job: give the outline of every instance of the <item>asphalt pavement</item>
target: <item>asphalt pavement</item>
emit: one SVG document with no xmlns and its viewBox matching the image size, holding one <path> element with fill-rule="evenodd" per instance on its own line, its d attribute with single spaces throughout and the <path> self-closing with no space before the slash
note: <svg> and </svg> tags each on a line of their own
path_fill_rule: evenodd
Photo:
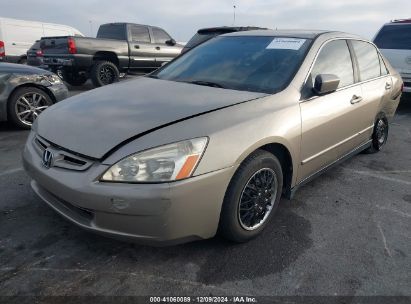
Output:
<svg viewBox="0 0 411 304">
<path fill-rule="evenodd" d="M 245 244 L 232 244 L 217 236 L 213 239 L 164 248 L 155 248 L 117 241 L 87 232 L 63 219 L 38 198 L 30 188 L 30 181 L 21 166 L 21 152 L 28 132 L 18 130 L 6 123 L 0 124 L 0 296 L 101 295 L 196 295 L 311 296 L 411 296 L 411 97 L 407 96 L 401 100 L 400 109 L 390 127 L 390 135 L 386 146 L 382 152 L 370 155 L 360 154 L 332 169 L 299 190 L 292 201 L 282 200 L 276 216 L 260 237 Z M 92 88 L 87 85 L 73 94 Z"/>
</svg>

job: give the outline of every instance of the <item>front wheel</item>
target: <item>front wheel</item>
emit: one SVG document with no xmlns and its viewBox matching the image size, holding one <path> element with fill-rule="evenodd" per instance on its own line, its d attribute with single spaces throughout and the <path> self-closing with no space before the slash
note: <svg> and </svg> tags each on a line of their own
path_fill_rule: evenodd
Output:
<svg viewBox="0 0 411 304">
<path fill-rule="evenodd" d="M 30 129 L 35 119 L 46 109 L 53 104 L 53 102 L 49 95 L 43 91 L 37 88 L 33 87 L 24 87 L 16 90 L 10 97 L 8 104 L 8 112 L 10 120 L 18 127 L 24 129 Z"/>
<path fill-rule="evenodd" d="M 96 61 L 93 66 L 91 70 L 91 79 L 94 85 L 94 86 L 99 87 L 113 83 L 119 81 L 119 75 L 120 75 L 118 67 L 113 63 L 109 61 Z"/>
<path fill-rule="evenodd" d="M 379 152 L 386 143 L 388 136 L 388 128 L 389 130 L 388 122 L 385 117 L 381 116 L 376 119 L 373 130 L 371 146 L 364 152 L 369 153 L 375 153 Z"/>
<path fill-rule="evenodd" d="M 278 159 L 272 154 L 263 150 L 257 150 L 246 159 L 240 166 L 234 175 L 228 187 L 222 208 L 219 229 L 220 233 L 227 239 L 237 242 L 245 242 L 255 237 L 261 233 L 272 217 L 279 203 L 282 193 L 283 179 L 282 168 Z"/>
</svg>

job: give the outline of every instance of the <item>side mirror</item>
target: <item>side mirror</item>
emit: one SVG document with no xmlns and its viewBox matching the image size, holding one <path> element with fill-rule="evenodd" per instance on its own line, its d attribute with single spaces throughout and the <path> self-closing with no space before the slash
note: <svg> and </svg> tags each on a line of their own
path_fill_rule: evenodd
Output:
<svg viewBox="0 0 411 304">
<path fill-rule="evenodd" d="M 340 81 L 339 77 L 333 74 L 320 74 L 316 76 L 313 90 L 316 94 L 321 95 L 327 94 L 336 91 L 340 82 Z"/>
<path fill-rule="evenodd" d="M 170 46 L 172 46 L 176 45 L 176 41 L 173 39 L 168 39 L 170 40 L 165 41 L 166 44 Z"/>
</svg>

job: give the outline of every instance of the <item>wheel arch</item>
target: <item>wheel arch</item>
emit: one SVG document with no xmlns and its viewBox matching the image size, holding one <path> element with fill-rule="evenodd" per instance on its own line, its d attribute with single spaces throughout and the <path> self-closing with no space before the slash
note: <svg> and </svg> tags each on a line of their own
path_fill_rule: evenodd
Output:
<svg viewBox="0 0 411 304">
<path fill-rule="evenodd" d="M 117 54 L 113 52 L 107 51 L 99 51 L 94 54 L 93 59 L 94 63 L 96 61 L 102 60 L 109 61 L 113 63 L 118 67 L 119 67 L 119 60 Z"/>
<path fill-rule="evenodd" d="M 34 83 L 25 83 L 17 86 L 11 91 L 7 99 L 7 104 L 9 104 L 11 99 L 11 98 L 16 91 L 22 88 L 30 88 L 30 87 L 39 89 L 45 92 L 51 99 L 53 103 L 53 104 L 57 102 L 56 98 L 48 88 Z"/>
<path fill-rule="evenodd" d="M 283 194 L 286 198 L 290 198 L 295 169 L 294 166 L 295 164 L 293 154 L 290 152 L 292 151 L 289 147 L 285 142 L 278 140 L 269 142 L 261 143 L 256 146 L 254 146 L 241 155 L 237 163 L 242 163 L 247 157 L 253 153 L 258 150 L 264 150 L 272 154 L 277 157 L 281 164 L 283 173 Z"/>
</svg>

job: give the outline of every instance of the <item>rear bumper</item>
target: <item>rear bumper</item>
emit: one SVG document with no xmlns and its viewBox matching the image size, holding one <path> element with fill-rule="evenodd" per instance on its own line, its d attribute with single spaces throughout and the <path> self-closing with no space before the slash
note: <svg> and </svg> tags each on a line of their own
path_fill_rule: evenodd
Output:
<svg viewBox="0 0 411 304">
<path fill-rule="evenodd" d="M 404 83 L 404 87 L 403 92 L 411 93 L 411 73 L 400 73 L 402 79 Z"/>
<path fill-rule="evenodd" d="M 4 57 L 0 57 L 0 62 L 17 63 L 20 61 L 21 57 L 22 56 L 6 56 Z"/>
<path fill-rule="evenodd" d="M 43 59 L 42 57 L 32 56 L 27 56 L 27 64 L 31 66 L 42 66 L 43 64 Z"/>
<path fill-rule="evenodd" d="M 43 63 L 51 68 L 63 67 L 63 68 L 67 69 L 86 70 L 90 68 L 92 64 L 92 55 L 83 55 L 79 54 L 71 55 L 57 54 L 55 55 L 44 55 L 43 59 Z"/>
<path fill-rule="evenodd" d="M 120 239 L 129 240 L 139 243 L 161 246 L 214 237 L 217 230 L 221 208 L 226 189 L 234 171 L 234 167 L 220 170 L 173 183 L 147 184 L 135 184 L 103 183 L 96 180 L 108 167 L 95 162 L 89 169 L 82 171 L 73 171 L 54 167 L 47 169 L 42 166 L 40 157 L 32 145 L 33 136 L 31 133 L 23 153 L 23 159 L 24 167 L 33 180 L 31 184 L 34 191 L 52 208 L 67 219 L 87 230 L 100 234 Z"/>
</svg>

